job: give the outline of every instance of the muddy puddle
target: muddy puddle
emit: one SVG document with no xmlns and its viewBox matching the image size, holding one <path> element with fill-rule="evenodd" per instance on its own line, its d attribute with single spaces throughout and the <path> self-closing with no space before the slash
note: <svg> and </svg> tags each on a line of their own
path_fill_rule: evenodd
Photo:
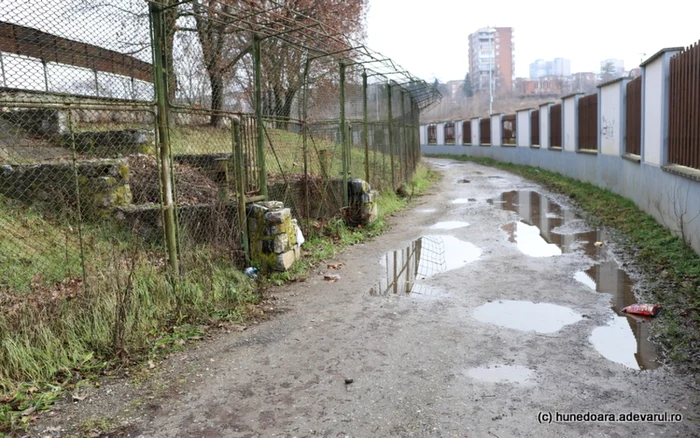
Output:
<svg viewBox="0 0 700 438">
<path fill-rule="evenodd" d="M 606 358 L 634 369 L 652 369 L 657 367 L 658 350 L 654 344 L 649 341 L 651 319 L 634 317 L 621 313 L 621 309 L 637 302 L 633 292 L 634 282 L 614 260 L 610 260 L 605 247 L 607 237 L 605 232 L 588 228 L 584 221 L 568 209 L 534 191 L 523 190 L 506 192 L 489 201 L 494 207 L 517 213 L 520 217 L 520 221 L 507 224 L 501 228 L 508 234 L 508 241 L 516 245 L 523 254 L 534 257 L 551 257 L 574 251 L 583 251 L 595 264 L 587 270 L 576 272 L 573 278 L 593 291 L 612 295 L 611 308 L 614 312 L 608 325 L 595 329 L 590 339 L 595 349 Z M 596 242 L 602 242 L 603 246 L 596 246 Z"/>
<path fill-rule="evenodd" d="M 490 383 L 505 383 L 528 384 L 534 383 L 534 372 L 530 369 L 524 366 L 502 365 L 494 365 L 475 368 L 471 368 L 467 370 L 467 376 L 475 380 Z"/>
<path fill-rule="evenodd" d="M 453 236 L 443 235 L 426 235 L 414 241 L 404 249 L 387 252 L 382 259 L 382 263 L 386 270 L 386 274 L 370 291 L 370 295 L 417 295 L 434 296 L 442 294 L 439 290 L 428 285 L 422 281 L 440 273 L 459 268 L 480 258 L 482 250 L 471 243 L 463 241 Z"/>
<path fill-rule="evenodd" d="M 582 315 L 569 308 L 549 303 L 535 303 L 527 301 L 520 301 L 502 300 L 484 304 L 475 309 L 474 317 L 479 321 L 521 331 L 533 331 L 544 334 L 554 333 L 560 330 L 566 325 L 573 324 L 583 319 Z"/>
</svg>

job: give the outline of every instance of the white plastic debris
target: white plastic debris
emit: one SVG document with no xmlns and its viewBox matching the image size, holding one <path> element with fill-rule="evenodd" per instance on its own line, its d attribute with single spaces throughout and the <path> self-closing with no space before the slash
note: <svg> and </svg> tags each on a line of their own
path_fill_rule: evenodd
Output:
<svg viewBox="0 0 700 438">
<path fill-rule="evenodd" d="M 292 219 L 292 222 L 295 229 L 296 235 L 297 244 L 300 246 L 305 242 L 305 239 L 296 219 Z"/>
</svg>

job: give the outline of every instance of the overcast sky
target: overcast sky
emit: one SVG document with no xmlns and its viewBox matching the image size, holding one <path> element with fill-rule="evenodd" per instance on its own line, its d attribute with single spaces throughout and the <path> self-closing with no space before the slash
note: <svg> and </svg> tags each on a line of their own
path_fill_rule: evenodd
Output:
<svg viewBox="0 0 700 438">
<path fill-rule="evenodd" d="M 569 2 L 548 0 L 532 1 L 515 0 L 481 1 L 453 0 L 369 0 L 368 27 L 368 46 L 393 59 L 416 76 L 431 81 L 435 76 L 443 82 L 463 78 L 468 70 L 468 35 L 482 27 L 513 27 L 515 40 L 515 73 L 517 77 L 529 77 L 529 64 L 539 58 L 549 60 L 558 57 L 570 59 L 572 72 L 600 71 L 600 60 L 611 58 L 624 59 L 626 70 L 636 67 L 642 58 L 646 59 L 664 47 L 688 46 L 700 40 L 700 27 L 698 17 L 699 5 L 690 0 L 667 0 L 650 3 L 642 1 L 596 0 Z"/>
</svg>

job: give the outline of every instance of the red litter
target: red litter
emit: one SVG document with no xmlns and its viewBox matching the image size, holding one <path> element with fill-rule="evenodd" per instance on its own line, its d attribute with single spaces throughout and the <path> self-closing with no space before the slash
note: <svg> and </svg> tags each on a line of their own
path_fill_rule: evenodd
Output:
<svg viewBox="0 0 700 438">
<path fill-rule="evenodd" d="M 622 312 L 633 314 L 643 315 L 648 316 L 656 316 L 662 308 L 660 305 L 652 304 L 633 304 L 622 309 Z"/>
</svg>

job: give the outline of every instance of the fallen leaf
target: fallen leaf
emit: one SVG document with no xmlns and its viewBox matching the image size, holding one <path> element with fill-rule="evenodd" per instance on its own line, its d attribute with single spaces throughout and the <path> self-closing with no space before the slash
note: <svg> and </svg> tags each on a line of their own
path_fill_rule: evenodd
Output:
<svg viewBox="0 0 700 438">
<path fill-rule="evenodd" d="M 32 394 L 38 391 L 38 388 L 34 386 L 31 387 L 27 389 L 27 391 L 28 394 Z"/>
<path fill-rule="evenodd" d="M 337 281 L 341 278 L 340 275 L 336 274 L 327 274 L 323 276 L 325 280 L 332 283 Z"/>
<path fill-rule="evenodd" d="M 603 246 L 603 242 L 598 241 L 593 244 L 597 247 L 601 247 Z"/>
<path fill-rule="evenodd" d="M 29 416 L 36 411 L 35 407 L 30 407 L 21 412 L 21 416 Z"/>
<path fill-rule="evenodd" d="M 327 264 L 327 268 L 329 269 L 338 270 L 342 268 L 343 263 L 337 263 L 335 264 Z"/>
<path fill-rule="evenodd" d="M 150 361 L 149 359 L 148 364 L 149 369 L 152 369 L 156 367 L 155 363 L 151 360 Z"/>
</svg>

